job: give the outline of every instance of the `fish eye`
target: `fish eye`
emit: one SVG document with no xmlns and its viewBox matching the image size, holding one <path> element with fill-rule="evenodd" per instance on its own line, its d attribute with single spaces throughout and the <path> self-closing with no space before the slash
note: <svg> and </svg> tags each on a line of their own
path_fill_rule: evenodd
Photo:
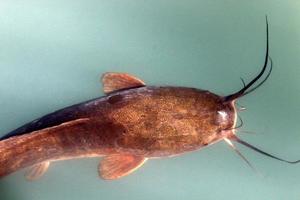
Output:
<svg viewBox="0 0 300 200">
<path fill-rule="evenodd" d="M 228 112 L 227 112 L 224 110 L 220 110 L 216 111 L 216 113 L 215 124 L 219 126 L 227 126 L 228 122 Z"/>
<path fill-rule="evenodd" d="M 221 111 L 217 111 L 218 116 L 222 119 L 222 121 L 226 120 L 228 115 L 224 110 L 219 110 Z"/>
</svg>

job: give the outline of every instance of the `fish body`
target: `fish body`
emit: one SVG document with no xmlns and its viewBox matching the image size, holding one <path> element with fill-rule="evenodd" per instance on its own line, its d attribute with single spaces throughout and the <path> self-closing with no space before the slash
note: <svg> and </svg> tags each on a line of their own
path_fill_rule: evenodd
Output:
<svg viewBox="0 0 300 200">
<path fill-rule="evenodd" d="M 222 139 L 225 135 L 232 134 L 232 129 L 235 125 L 236 117 L 236 112 L 233 104 L 222 104 L 223 98 L 208 91 L 191 88 L 177 87 L 154 87 L 142 85 L 138 87 L 114 91 L 103 97 L 68 107 L 45 116 L 21 127 L 3 137 L 0 143 L 0 177 L 22 168 L 42 163 L 73 158 L 97 156 L 124 155 L 142 159 L 171 156 L 199 149 Z"/>
<path fill-rule="evenodd" d="M 266 156 L 288 163 L 294 164 L 300 161 L 291 161 L 283 159 L 263 151 L 256 147 L 240 139 L 235 135 L 237 115 L 235 104 L 236 100 L 252 92 L 262 85 L 268 78 L 272 70 L 272 61 L 269 56 L 268 23 L 266 16 L 266 31 L 267 35 L 265 61 L 261 72 L 247 84 L 242 80 L 245 87 L 234 93 L 223 97 L 207 91 L 193 88 L 177 87 L 160 87 L 148 86 L 141 80 L 126 73 L 105 73 L 102 78 L 103 88 L 106 96 L 71 106 L 47 115 L 31 122 L 3 136 L 0 140 L 0 178 L 25 167 L 33 166 L 26 174 L 27 180 L 34 180 L 39 178 L 47 171 L 52 161 L 86 157 L 104 157 L 100 162 L 98 170 L 103 179 L 116 179 L 129 174 L 139 168 L 150 158 L 168 157 L 200 149 L 223 139 L 249 166 L 253 168 L 249 161 L 242 155 L 232 142 L 237 142 Z M 262 78 L 266 71 L 269 58 L 271 62 L 269 70 L 264 78 Z"/>
</svg>

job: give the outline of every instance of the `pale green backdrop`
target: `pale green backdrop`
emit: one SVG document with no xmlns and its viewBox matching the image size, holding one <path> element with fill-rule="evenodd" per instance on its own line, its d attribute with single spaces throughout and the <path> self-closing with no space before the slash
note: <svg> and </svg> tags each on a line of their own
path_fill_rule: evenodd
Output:
<svg viewBox="0 0 300 200">
<path fill-rule="evenodd" d="M 98 0 L 0 0 L 0 134 L 2 135 L 27 122 L 57 109 L 103 95 L 99 78 L 101 74 L 108 71 L 120 71 L 135 74 L 150 85 L 175 85 L 196 87 L 210 90 L 221 95 L 227 94 L 242 88 L 241 77 L 248 81 L 260 70 L 263 62 L 265 49 L 265 14 L 269 16 L 270 30 L 270 53 L 274 62 L 274 70 L 268 82 L 252 94 L 240 100 L 240 104 L 247 107 L 247 111 L 240 114 L 244 121 L 243 130 L 252 131 L 257 134 L 239 133 L 241 137 L 267 151 L 288 159 L 300 159 L 300 153 L 300 22 L 300 0 L 256 0 L 250 1 L 230 0 Z M 97 172 L 98 159 L 89 159 L 75 160 L 54 163 L 42 179 L 35 182 L 27 182 L 23 177 L 24 170 L 0 180 L 0 200 L 35 200 L 128 199 L 135 200 L 139 199 L 208 200 L 251 200 L 283 200 L 300 200 L 300 165 L 290 165 L 266 158 L 243 147 L 239 147 L 243 153 L 264 176 L 256 175 L 226 144 L 222 142 L 200 151 L 173 158 L 149 161 L 145 166 L 131 175 L 120 180 L 110 182 L 99 179 Z"/>
</svg>

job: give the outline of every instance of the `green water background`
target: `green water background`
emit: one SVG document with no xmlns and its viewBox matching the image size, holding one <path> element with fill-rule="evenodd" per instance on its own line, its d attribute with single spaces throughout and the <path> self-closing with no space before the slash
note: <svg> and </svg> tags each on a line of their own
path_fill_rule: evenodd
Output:
<svg viewBox="0 0 300 200">
<path fill-rule="evenodd" d="M 244 122 L 243 130 L 252 131 L 256 134 L 238 133 L 242 138 L 272 153 L 291 160 L 300 159 L 300 125 L 299 121 L 300 109 L 300 0 L 255 0 L 251 1 L 227 0 L 190 0 L 186 1 L 168 0 L 89 0 L 85 1 L 57 0 L 0 0 L 0 134 L 2 135 L 27 122 L 60 108 L 103 95 L 99 78 L 102 73 L 109 71 L 119 71 L 135 74 L 150 85 L 175 85 L 207 89 L 223 96 L 242 88 L 241 77 L 248 81 L 261 69 L 265 51 L 265 14 L 269 16 L 270 30 L 270 54 L 274 62 L 274 69 L 269 81 L 256 91 L 238 101 L 248 109 L 240 114 Z M 97 167 L 99 159 L 84 159 L 53 163 L 47 173 L 40 181 L 28 182 L 23 177 L 24 170 L 0 180 L 0 200 L 27 200 L 132 199 L 214 200 L 231 199 L 279 200 L 283 199 L 300 200 L 300 165 L 289 165 L 262 156 L 243 147 L 239 147 L 244 154 L 263 175 L 262 177 L 253 172 L 227 145 L 222 142 L 203 150 L 168 159 L 151 160 L 130 176 L 111 182 L 98 179 Z"/>
</svg>

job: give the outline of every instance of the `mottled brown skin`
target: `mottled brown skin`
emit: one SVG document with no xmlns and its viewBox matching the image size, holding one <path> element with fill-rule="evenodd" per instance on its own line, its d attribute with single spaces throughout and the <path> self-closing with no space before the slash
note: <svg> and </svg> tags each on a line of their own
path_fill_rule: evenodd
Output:
<svg viewBox="0 0 300 200">
<path fill-rule="evenodd" d="M 115 92 L 103 97 L 71 107 L 51 114 L 59 120 L 55 123 L 48 119 L 48 123 L 52 126 L 24 134 L 17 135 L 0 141 L 0 176 L 4 176 L 17 170 L 26 167 L 45 161 L 50 161 L 77 157 L 98 156 L 113 154 L 122 154 L 126 153 L 149 158 L 171 156 L 199 149 L 233 134 L 233 129 L 236 122 L 236 113 L 233 102 L 224 103 L 223 98 L 210 92 L 198 89 L 178 87 L 139 87 Z M 64 115 L 61 121 L 58 116 Z M 37 124 L 37 120 L 31 123 Z"/>
</svg>

